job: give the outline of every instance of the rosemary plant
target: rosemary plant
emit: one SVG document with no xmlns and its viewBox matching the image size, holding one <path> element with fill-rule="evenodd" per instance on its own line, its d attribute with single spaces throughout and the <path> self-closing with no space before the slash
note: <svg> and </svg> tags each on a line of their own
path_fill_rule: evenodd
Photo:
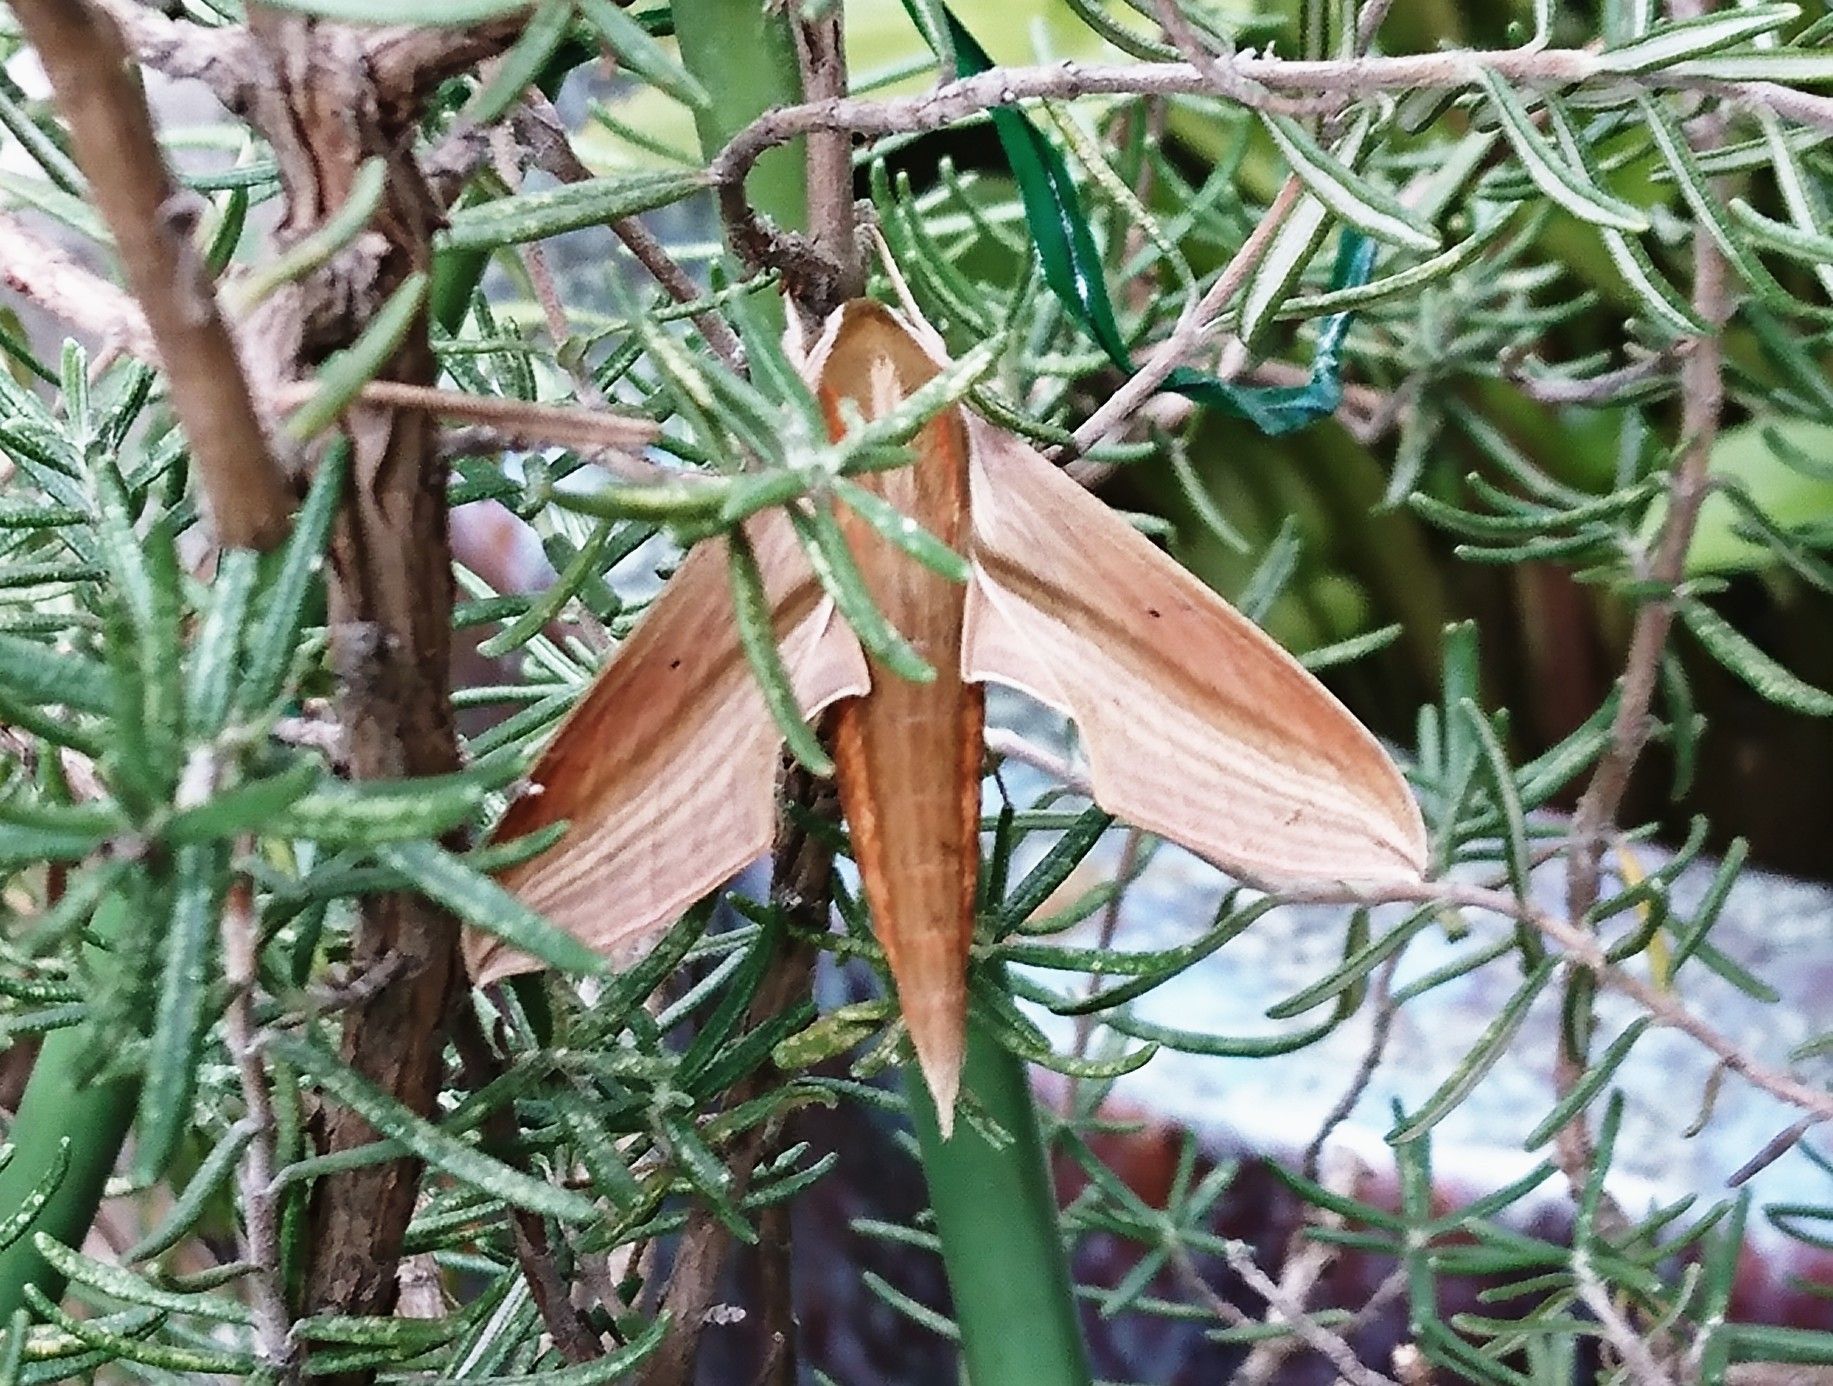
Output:
<svg viewBox="0 0 1833 1386">
<path fill-rule="evenodd" d="M 1819 1318 L 1766 1321 L 1738 1279 L 1752 1246 L 1779 1264 L 1829 1249 L 1833 1039 L 1796 966 L 1731 925 L 1752 853 L 1795 865 L 1824 854 L 1832 536 L 1832 14 L 1823 2 L 1263 0 L 1252 3 L 612 0 L 182 0 L 12 0 L 0 19 L 0 881 L 0 1032 L 10 1116 L 0 1157 L 0 1386 L 74 1379 L 687 1383 L 749 1314 L 747 1381 L 838 1383 L 845 1358 L 799 1323 L 820 1258 L 793 1214 L 832 1187 L 921 1189 L 916 1218 L 813 1230 L 869 1305 L 958 1358 L 973 1386 L 1172 1380 L 1184 1352 L 1261 1383 L 1317 1365 L 1350 1382 L 1716 1382 L 1833 1358 L 1826 1284 L 1797 1284 Z M 1430 839 L 1428 878 L 1386 891 L 1262 891 L 1179 861 L 1100 808 L 1072 727 L 994 704 L 962 1104 L 943 1137 L 825 776 L 833 746 L 802 719 L 756 567 L 732 544 L 733 620 L 787 744 L 768 887 L 741 880 L 607 959 L 504 885 L 569 830 L 495 834 L 543 746 L 688 552 L 774 510 L 804 519 L 909 459 L 926 423 L 969 409 L 1060 463 L 1278 639 L 1397 749 Z M 921 314 L 953 363 L 868 427 L 825 417 L 797 365 L 828 312 L 861 293 Z M 1149 1104 L 1154 1064 L 1236 1089 L 1329 1074 L 1329 1115 L 1290 1148 L 1224 1150 L 1214 1123 Z M 1780 1134 L 1728 1154 L 1736 1186 L 1655 1199 L 1625 1174 L 1639 1142 L 1718 1138 L 1735 1087 Z M 893 668 L 905 646 L 860 576 L 806 523 L 813 566 L 865 654 Z M 1250 1156 L 1296 1212 L 1279 1237 L 1251 1245 L 1239 1220 Z M 527 955 L 542 970 L 474 988 L 465 939 Z M 889 507 L 874 526 L 941 572 L 963 563 Z M 1454 1184 L 1444 1154 L 1473 1131 L 1515 1159 Z M 1386 1138 L 1370 1178 L 1339 1178 L 1345 1124 Z M 1328 1271 L 1357 1259 L 1383 1268 L 1360 1303 L 1333 1299 Z M 1409 1025 L 1432 1033 L 1429 1062 L 1405 1072 L 1390 1050 Z M 1705 1056 L 1703 1090 L 1664 1091 L 1677 1052 Z M 1215 976 L 1274 988 L 1245 1023 Z M 1450 998 L 1485 997 L 1480 1026 L 1439 1025 Z M 1151 1362 L 1120 1351 L 1121 1327 L 1163 1348 Z M 862 1268 L 895 1250 L 910 1280 Z M 1245 1102 L 1225 1122 L 1265 1136 Z"/>
</svg>

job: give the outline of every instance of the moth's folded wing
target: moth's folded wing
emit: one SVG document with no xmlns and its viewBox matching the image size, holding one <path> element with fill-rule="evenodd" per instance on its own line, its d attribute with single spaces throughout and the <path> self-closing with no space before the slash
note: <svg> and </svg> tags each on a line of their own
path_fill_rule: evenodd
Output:
<svg viewBox="0 0 1833 1386">
<path fill-rule="evenodd" d="M 531 792 L 513 803 L 494 836 L 505 841 L 565 819 L 570 826 L 555 847 L 504 874 L 502 882 L 524 902 L 613 961 L 638 954 L 685 909 L 768 850 L 774 833 L 774 788 L 781 740 L 737 640 L 722 539 L 696 547 L 563 724 L 531 773 Z M 860 646 L 813 581 L 787 523 L 774 512 L 747 525 L 776 619 L 783 657 L 806 715 L 870 686 Z M 467 966 L 478 984 L 539 967 L 535 961 L 474 930 L 465 940 Z"/>
<path fill-rule="evenodd" d="M 974 568 L 963 653 L 965 676 L 1017 686 L 1072 717 L 1084 739 L 1098 803 L 1118 816 L 1194 851 L 1250 881 L 1272 884 L 1339 882 L 1367 887 L 1416 880 L 1424 869 L 1426 844 L 1418 809 L 1400 773 L 1371 735 L 1332 695 L 1271 639 L 1064 474 L 1010 435 L 974 418 L 970 451 Z"/>
</svg>

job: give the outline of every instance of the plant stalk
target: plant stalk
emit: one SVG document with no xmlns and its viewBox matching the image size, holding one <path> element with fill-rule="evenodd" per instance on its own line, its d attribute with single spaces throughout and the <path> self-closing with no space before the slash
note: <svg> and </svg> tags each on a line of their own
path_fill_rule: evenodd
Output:
<svg viewBox="0 0 1833 1386">
<path fill-rule="evenodd" d="M 1058 1206 L 1045 1155 L 1038 1116 L 1024 1064 L 970 1020 L 963 1078 L 964 1093 L 1012 1137 L 1008 1145 L 996 1149 L 967 1121 L 958 1121 L 953 1138 L 943 1141 L 925 1084 L 914 1065 L 906 1070 L 906 1088 L 954 1304 L 967 1380 L 973 1386 L 1088 1386 L 1092 1380 L 1059 1225 Z"/>
</svg>

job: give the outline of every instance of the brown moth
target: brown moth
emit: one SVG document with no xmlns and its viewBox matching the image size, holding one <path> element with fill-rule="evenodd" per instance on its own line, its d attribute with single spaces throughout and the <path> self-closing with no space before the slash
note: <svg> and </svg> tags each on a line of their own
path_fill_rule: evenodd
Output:
<svg viewBox="0 0 1833 1386">
<path fill-rule="evenodd" d="M 879 606 L 938 674 L 924 685 L 875 669 L 813 575 L 783 513 L 768 511 L 746 522 L 792 683 L 807 717 L 833 704 L 838 789 L 875 930 L 886 952 L 908 1029 L 946 1131 L 952 1120 L 963 1051 L 979 838 L 984 682 L 1018 688 L 1074 719 L 1089 762 L 1095 800 L 1105 809 L 1256 884 L 1379 886 L 1418 880 L 1426 858 L 1423 822 L 1400 774 L 1371 734 L 1284 650 L 1110 510 L 1019 439 L 958 406 L 933 417 L 912 443 L 913 465 L 870 475 L 864 483 L 970 560 L 966 590 L 925 568 L 834 501 L 836 516 Z M 597 950 L 618 959 L 640 952 L 684 910 L 770 847 L 780 737 L 742 654 L 728 593 L 723 539 L 698 544 L 563 725 L 531 774 L 538 791 L 515 801 L 497 833 L 505 839 L 569 819 L 562 841 L 503 877 L 521 899 Z M 836 312 L 803 365 L 837 438 L 846 400 L 867 420 L 882 416 L 938 374 L 946 358 L 932 330 L 863 299 Z M 466 959 L 479 984 L 537 965 L 492 938 L 472 932 Z"/>
</svg>

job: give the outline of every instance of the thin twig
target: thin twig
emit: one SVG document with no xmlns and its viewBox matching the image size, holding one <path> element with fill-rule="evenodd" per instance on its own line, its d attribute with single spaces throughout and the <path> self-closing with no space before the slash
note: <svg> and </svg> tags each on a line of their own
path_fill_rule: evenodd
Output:
<svg viewBox="0 0 1833 1386">
<path fill-rule="evenodd" d="M 482 396 L 435 387 L 388 381 L 371 381 L 357 395 L 362 404 L 389 409 L 424 412 L 444 419 L 460 419 L 486 427 L 506 445 L 523 447 L 564 446 L 599 456 L 617 476 L 630 481 L 679 483 L 698 474 L 663 468 L 642 460 L 637 454 L 653 440 L 659 430 L 652 420 L 574 406 L 538 403 L 504 397 Z M 307 380 L 281 388 L 274 401 L 282 413 L 299 407 L 315 396 L 321 386 Z"/>
<path fill-rule="evenodd" d="M 259 66 L 246 30 L 236 25 L 211 28 L 171 18 L 158 7 L 135 0 L 93 0 L 113 20 L 129 47 L 142 64 L 173 79 L 201 81 L 229 109 L 238 109 L 259 75 Z"/>
<path fill-rule="evenodd" d="M 76 261 L 66 251 L 8 214 L 0 214 L 0 285 L 19 294 L 80 333 L 95 339 L 105 349 L 123 350 L 140 359 L 157 359 L 157 352 L 143 316 L 131 296 Z"/>
<path fill-rule="evenodd" d="M 1592 973 L 1602 986 L 1631 998 L 1662 1024 L 1682 1032 L 1723 1060 L 1723 1067 L 1802 1112 L 1833 1120 L 1833 1093 L 1758 1062 L 1730 1038 L 1684 1006 L 1673 992 L 1641 979 L 1610 961 L 1593 934 L 1567 920 L 1542 910 L 1504 890 L 1452 881 L 1421 882 L 1373 890 L 1354 890 L 1334 885 L 1278 891 L 1281 902 L 1328 904 L 1430 903 L 1474 908 L 1527 924 L 1564 949 L 1572 963 Z"/>
<path fill-rule="evenodd" d="M 1392 1379 L 1363 1365 L 1346 1342 L 1315 1322 L 1299 1303 L 1294 1302 L 1255 1262 L 1251 1249 L 1243 1243 L 1231 1240 L 1225 1244 L 1224 1254 L 1230 1266 L 1307 1345 L 1331 1362 L 1342 1379 L 1356 1386 L 1398 1386 Z"/>
<path fill-rule="evenodd" d="M 1328 1209 L 1308 1207 L 1305 1221 L 1293 1234 L 1277 1286 L 1284 1303 L 1306 1313 L 1318 1283 L 1336 1259 L 1337 1247 L 1327 1240 L 1310 1235 L 1313 1229 L 1340 1230 L 1345 1220 L 1341 1214 Z M 1297 1345 L 1291 1336 L 1270 1339 L 1256 1346 L 1234 1377 L 1243 1386 L 1267 1386 Z M 1336 1195 L 1353 1199 L 1366 1170 L 1360 1158 L 1351 1151 L 1339 1149 L 1321 1182 Z M 1270 1309 L 1266 1321 L 1271 1323 L 1291 1316 L 1285 1309 Z M 1342 1334 L 1331 1332 L 1327 1335 L 1353 1354 Z M 1308 1177 L 1317 1178 L 1315 1169 L 1307 1168 Z M 1300 1339 L 1310 1344 L 1312 1339 L 1300 1333 Z"/>
<path fill-rule="evenodd" d="M 1599 1277 L 1588 1254 L 1581 1248 L 1574 1250 L 1571 1260 L 1575 1286 L 1581 1299 L 1596 1318 L 1605 1339 L 1619 1353 L 1625 1369 L 1638 1386 L 1675 1386 L 1674 1378 L 1662 1368 L 1642 1336 L 1621 1314 L 1612 1300 L 1609 1290 Z"/>
<path fill-rule="evenodd" d="M 1681 369 L 1683 452 L 1670 480 L 1668 511 L 1644 576 L 1664 589 L 1663 595 L 1642 603 L 1633 626 L 1609 742 L 1576 808 L 1567 874 L 1566 907 L 1570 921 L 1581 921 L 1599 897 L 1603 852 L 1636 766 L 1653 730 L 1652 708 L 1675 615 L 1674 591 L 1685 574 L 1687 556 L 1708 490 L 1711 455 L 1718 436 L 1724 400 L 1723 357 L 1719 331 L 1731 311 L 1729 271 L 1721 249 L 1702 228 L 1694 228 L 1693 309 L 1710 330 L 1693 345 Z M 1579 1110 L 1556 1136 L 1554 1153 L 1576 1197 L 1590 1177 L 1592 1145 L 1584 1112 Z M 1561 1027 L 1554 1067 L 1555 1088 L 1563 1099 L 1582 1081 L 1589 1057 L 1571 1047 L 1572 1026 Z M 1726 128 L 1723 111 L 1712 111 L 1694 124 L 1699 139 L 1707 146 L 1722 142 Z"/>
<path fill-rule="evenodd" d="M 1503 353 L 1500 362 L 1503 376 L 1530 398 L 1544 404 L 1598 406 L 1607 405 L 1668 374 L 1691 353 L 1693 344 L 1691 340 L 1679 343 L 1624 366 L 1589 377 L 1577 378 L 1526 369 L 1533 358 L 1526 349 L 1511 349 Z"/>
<path fill-rule="evenodd" d="M 806 143 L 808 223 L 815 248 L 836 266 L 833 278 L 824 282 L 829 301 L 797 305 L 820 321 L 843 302 L 864 293 L 865 272 L 856 230 L 851 143 L 844 131 L 812 132 Z M 827 14 L 792 24 L 804 91 L 811 100 L 845 98 L 848 87 L 841 6 L 831 6 Z"/>
<path fill-rule="evenodd" d="M 794 1297 L 793 1210 L 788 1203 L 776 1203 L 759 1213 L 756 1255 L 759 1307 L 758 1315 L 763 1343 L 763 1358 L 752 1386 L 795 1386 L 799 1375 L 798 1324 Z"/>
<path fill-rule="evenodd" d="M 1393 0 L 1365 0 L 1357 19 L 1356 39 L 1358 51 L 1365 53 L 1370 49 L 1379 30 L 1393 4 Z"/>
<path fill-rule="evenodd" d="M 768 112 L 736 135 L 710 164 L 709 173 L 718 187 L 741 185 L 758 158 L 768 150 L 815 131 L 848 131 L 870 137 L 935 129 L 994 108 L 1037 98 L 1067 100 L 1094 95 L 1160 96 L 1213 94 L 1214 76 L 1186 62 L 1092 65 L 1066 61 L 1051 66 L 999 67 L 943 84 L 917 96 L 883 100 L 835 98 L 806 102 Z M 1230 74 L 1279 92 L 1328 93 L 1340 106 L 1357 97 L 1402 90 L 1463 88 L 1485 69 L 1512 83 L 1560 86 L 1600 79 L 1655 88 L 1700 91 L 1773 111 L 1816 129 L 1833 130 L 1833 99 L 1761 82 L 1714 82 L 1671 71 L 1629 74 L 1611 71 L 1599 54 L 1586 49 L 1514 49 L 1493 51 L 1457 51 L 1305 61 L 1239 55 L 1225 61 Z"/>
<path fill-rule="evenodd" d="M 1016 760 L 1029 765 L 1081 795 L 1092 798 L 1092 784 L 1085 772 L 1054 753 L 1004 728 L 988 727 L 984 739 L 987 750 L 993 755 Z"/>
<path fill-rule="evenodd" d="M 1723 359 L 1719 331 L 1731 311 L 1730 288 L 1724 254 L 1701 229 L 1694 234 L 1693 310 L 1712 329 L 1693 344 L 1682 369 L 1682 456 L 1670 479 L 1668 511 L 1644 576 L 1671 589 L 1684 575 L 1687 554 L 1708 489 L 1710 458 L 1718 434 L 1724 398 Z M 1644 602 L 1634 624 L 1609 744 L 1573 816 L 1575 845 L 1568 878 L 1568 911 L 1576 919 L 1595 903 L 1602 852 L 1636 763 L 1652 731 L 1650 715 L 1661 661 L 1676 612 L 1671 597 Z M 1708 138 L 1723 135 L 1722 117 L 1702 118 Z"/>
<path fill-rule="evenodd" d="M 1296 178 L 1288 178 L 1253 230 L 1198 302 L 1187 306 L 1169 335 L 1157 346 L 1148 360 L 1077 429 L 1073 439 L 1079 452 L 1086 453 L 1101 444 L 1113 431 L 1127 422 L 1178 366 L 1183 364 L 1214 329 L 1214 320 L 1243 286 L 1268 249 L 1277 230 L 1300 196 L 1300 186 Z"/>
<path fill-rule="evenodd" d="M 1317 1180 L 1320 1160 L 1331 1135 L 1349 1116 L 1364 1095 L 1385 1054 L 1397 1009 L 1392 1000 L 1393 979 L 1404 951 L 1404 947 L 1378 969 L 1371 985 L 1368 999 L 1373 1015 L 1370 1038 L 1350 1083 L 1326 1116 L 1303 1153 L 1300 1168 L 1307 1178 Z"/>
<path fill-rule="evenodd" d="M 51 81 L 95 203 L 113 235 L 126 276 L 160 351 L 170 390 L 219 538 L 226 546 L 265 549 L 277 544 L 286 533 L 294 497 L 271 450 L 203 262 L 189 239 L 185 202 L 162 157 L 134 64 L 113 21 L 88 0 L 18 0 L 13 7 Z"/>
<path fill-rule="evenodd" d="M 1337 104 L 1331 99 L 1281 97 L 1242 77 L 1204 45 L 1194 26 L 1184 13 L 1179 0 L 1154 0 L 1154 12 L 1165 35 L 1191 66 L 1207 74 L 1215 95 L 1252 109 L 1292 114 L 1311 113 Z"/>
<path fill-rule="evenodd" d="M 518 141 L 527 149 L 532 164 L 563 183 L 579 183 L 594 176 L 573 149 L 564 126 L 548 99 L 538 91 L 529 91 L 512 116 L 511 127 Z M 665 292 L 680 303 L 691 304 L 705 296 L 703 290 L 637 216 L 613 219 L 610 229 Z M 742 343 L 724 317 L 713 308 L 703 308 L 691 318 L 709 349 L 734 371 L 744 374 L 746 357 Z"/>
<path fill-rule="evenodd" d="M 287 1307 L 277 1202 L 273 1187 L 275 1114 L 259 1052 L 259 1037 L 254 1015 L 257 931 L 251 891 L 246 879 L 238 877 L 229 886 L 221 921 L 225 979 L 231 990 L 224 1017 L 224 1041 L 238 1074 L 248 1117 L 255 1130 L 237 1168 L 243 1215 L 243 1259 L 250 1265 L 249 1280 L 257 1352 L 282 1386 L 289 1386 L 300 1379 L 300 1354 L 291 1334 L 291 1317 Z"/>
<path fill-rule="evenodd" d="M 522 265 L 541 311 L 555 357 L 570 376 L 577 396 L 590 406 L 602 408 L 606 401 L 589 372 L 582 368 L 578 355 L 568 349 L 573 337 L 572 325 L 542 243 L 536 240 L 513 248 Z M 513 193 L 521 192 L 523 184 L 522 170 L 517 160 L 520 148 L 509 129 L 499 126 L 492 133 L 492 150 L 496 171 Z"/>
</svg>

